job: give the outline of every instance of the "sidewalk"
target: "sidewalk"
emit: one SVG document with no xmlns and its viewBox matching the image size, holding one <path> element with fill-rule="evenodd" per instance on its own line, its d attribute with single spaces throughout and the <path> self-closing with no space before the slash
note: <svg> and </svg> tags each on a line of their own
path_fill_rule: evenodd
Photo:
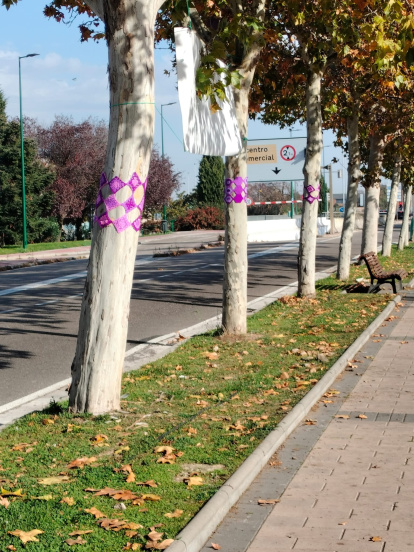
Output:
<svg viewBox="0 0 414 552">
<path fill-rule="evenodd" d="M 6 270 L 10 268 L 18 268 L 28 266 L 32 264 L 40 264 L 43 262 L 49 262 L 76 259 L 89 258 L 90 246 L 80 246 L 78 247 L 74 247 L 59 249 L 31 252 L 8 254 L 0 256 L 0 270 Z"/>
<path fill-rule="evenodd" d="M 250 545 L 246 544 L 248 552 L 286 552 L 290 550 L 305 552 L 406 552 L 414 550 L 414 400 L 414 294 L 410 291 L 403 300 L 405 307 L 392 314 L 398 319 L 391 323 L 394 327 L 374 356 L 364 355 L 370 362 L 364 374 L 328 424 L 325 430 L 283 493 L 279 502 L 274 506 Z M 381 341 L 380 327 L 372 342 Z M 228 551 L 222 535 L 222 552 Z M 220 542 L 212 537 L 211 542 Z"/>
</svg>

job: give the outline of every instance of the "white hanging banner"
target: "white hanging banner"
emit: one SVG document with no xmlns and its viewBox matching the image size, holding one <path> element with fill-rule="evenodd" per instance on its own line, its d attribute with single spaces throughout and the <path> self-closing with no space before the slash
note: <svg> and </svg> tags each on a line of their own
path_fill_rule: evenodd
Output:
<svg viewBox="0 0 414 552">
<path fill-rule="evenodd" d="M 190 153 L 214 156 L 228 156 L 238 154 L 242 148 L 242 142 L 237 122 L 232 88 L 228 85 L 225 89 L 227 101 L 218 100 L 221 110 L 214 113 L 210 110 L 210 100 L 200 100 L 196 93 L 196 72 L 200 64 L 202 43 L 194 31 L 187 28 L 174 28 L 175 38 L 179 100 L 182 116 L 184 143 L 184 149 Z M 224 67 L 223 62 L 218 62 Z"/>
</svg>

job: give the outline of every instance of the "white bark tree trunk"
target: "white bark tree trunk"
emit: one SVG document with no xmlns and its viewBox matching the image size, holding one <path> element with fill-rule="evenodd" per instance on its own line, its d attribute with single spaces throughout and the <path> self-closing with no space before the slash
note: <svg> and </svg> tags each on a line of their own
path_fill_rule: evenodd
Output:
<svg viewBox="0 0 414 552">
<path fill-rule="evenodd" d="M 118 233 L 112 223 L 102 228 L 95 222 L 93 232 L 90 260 L 82 303 L 76 352 L 72 367 L 72 382 L 70 390 L 69 405 L 72 411 L 81 412 L 103 413 L 120 408 L 120 391 L 128 324 L 130 297 L 138 237 L 138 232 L 131 226 Z M 110 116 L 109 135 L 105 171 L 108 183 L 117 176 L 124 183 L 128 183 L 135 172 L 143 184 L 147 177 L 152 147 L 154 127 L 154 73 L 153 50 L 155 16 L 158 6 L 153 2 L 144 2 L 133 0 L 105 0 L 98 5 L 103 11 L 109 52 Z M 119 203 L 131 197 L 131 188 L 124 186 L 114 195 Z M 115 221 L 125 213 L 124 207 L 107 208 L 110 219 Z M 140 185 L 133 194 L 137 205 L 141 202 L 145 188 Z M 136 207 L 128 216 L 129 223 L 140 214 Z M 106 185 L 101 194 L 106 198 L 112 193 Z"/>
<path fill-rule="evenodd" d="M 411 210 L 411 206 L 412 184 L 404 187 L 404 201 L 403 203 L 404 207 L 404 211 L 403 220 L 400 232 L 398 244 L 398 249 L 403 250 L 409 243 L 409 215 Z"/>
<path fill-rule="evenodd" d="M 253 46 L 238 69 L 242 76 L 241 88 L 234 91 L 234 95 L 237 119 L 243 142 L 243 149 L 238 155 L 226 157 L 225 206 L 225 249 L 223 295 L 222 328 L 225 334 L 238 335 L 247 333 L 247 274 L 248 270 L 247 249 L 247 206 L 245 200 L 247 196 L 247 136 L 249 97 L 250 88 L 255 71 L 257 54 L 261 51 L 259 46 Z"/>
<path fill-rule="evenodd" d="M 355 220 L 357 205 L 357 194 L 358 186 L 361 176 L 361 172 L 360 168 L 361 162 L 361 158 L 359 144 L 359 134 L 358 130 L 359 118 L 356 109 L 347 121 L 348 131 L 348 147 L 349 151 L 348 174 L 348 186 L 344 220 L 340 243 L 337 273 L 337 278 L 341 280 L 348 280 L 350 269 L 352 240 L 355 226 Z"/>
<path fill-rule="evenodd" d="M 382 256 L 391 256 L 392 240 L 397 201 L 398 189 L 401 176 L 401 166 L 402 160 L 401 153 L 397 153 L 393 170 L 390 196 L 388 204 L 387 216 L 384 231 L 382 245 Z"/>
<path fill-rule="evenodd" d="M 361 254 L 372 251 L 377 252 L 378 244 L 378 228 L 379 208 L 380 182 L 385 142 L 384 138 L 378 134 L 373 134 L 370 139 L 370 150 L 368 168 L 368 174 L 364 186 L 366 191 L 365 196 L 364 222 L 362 239 Z"/>
<path fill-rule="evenodd" d="M 315 294 L 315 265 L 318 209 L 318 201 L 320 189 L 321 155 L 323 145 L 322 136 L 321 89 L 322 71 L 311 71 L 307 80 L 306 102 L 307 122 L 307 139 L 306 158 L 303 171 L 304 175 L 303 211 L 301 225 L 298 265 L 298 296 L 311 296 Z"/>
</svg>

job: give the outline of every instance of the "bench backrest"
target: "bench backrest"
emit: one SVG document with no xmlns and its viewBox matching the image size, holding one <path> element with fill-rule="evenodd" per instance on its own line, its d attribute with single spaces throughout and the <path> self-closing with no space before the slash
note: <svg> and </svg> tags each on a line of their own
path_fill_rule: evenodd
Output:
<svg viewBox="0 0 414 552">
<path fill-rule="evenodd" d="M 369 252 L 361 255 L 360 259 L 364 259 L 366 263 L 371 276 L 375 278 L 380 278 L 384 275 L 384 270 L 379 261 L 376 252 Z"/>
</svg>

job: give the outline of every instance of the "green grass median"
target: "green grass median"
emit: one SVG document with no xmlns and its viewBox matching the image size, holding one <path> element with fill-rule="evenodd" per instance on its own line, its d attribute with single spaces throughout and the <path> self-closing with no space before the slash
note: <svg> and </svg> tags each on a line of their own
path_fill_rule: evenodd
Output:
<svg viewBox="0 0 414 552">
<path fill-rule="evenodd" d="M 0 248 L 0 255 L 14 254 L 19 253 L 44 251 L 48 250 L 63 249 L 84 246 L 90 246 L 91 242 L 90 240 L 79 240 L 75 241 L 55 242 L 28 244 L 26 250 L 21 246 L 7 246 Z"/>
<path fill-rule="evenodd" d="M 343 294 L 345 285 L 332 277 L 318 282 L 316 298 L 306 299 L 286 296 L 248 319 L 248 335 L 241 338 L 224 337 L 218 331 L 190 339 L 173 353 L 136 371 L 124 375 L 122 390 L 122 411 L 107 416 L 75 415 L 69 413 L 66 405 L 51 405 L 48 410 L 27 415 L 0 433 L 0 550 L 67 551 L 78 545 L 83 552 L 112 551 L 165 548 L 168 544 L 266 436 L 308 391 L 382 310 L 391 298 L 387 294 Z M 412 250 L 408 256 L 396 254 L 391 262 L 413 273 Z M 353 267 L 350 282 L 367 275 L 366 267 Z M 332 401 L 339 392 L 331 388 L 321 400 Z"/>
</svg>

